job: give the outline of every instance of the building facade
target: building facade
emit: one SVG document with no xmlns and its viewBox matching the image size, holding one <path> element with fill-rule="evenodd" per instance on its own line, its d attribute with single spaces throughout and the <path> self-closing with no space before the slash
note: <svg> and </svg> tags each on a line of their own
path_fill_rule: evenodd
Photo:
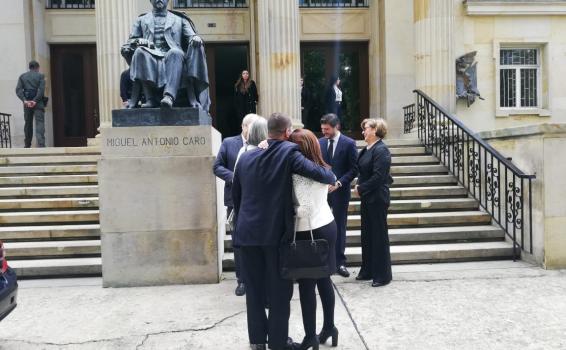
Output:
<svg viewBox="0 0 566 350">
<path fill-rule="evenodd" d="M 403 134 L 403 106 L 412 103 L 414 88 L 423 90 L 475 131 L 485 131 L 531 124 L 566 122 L 566 92 L 561 87 L 561 77 L 566 75 L 566 1 L 408 0 L 172 0 L 169 6 L 190 16 L 205 41 L 209 70 L 214 125 L 226 136 L 238 131 L 232 122 L 234 83 L 243 69 L 249 69 L 259 88 L 259 113 L 265 116 L 277 110 L 292 114 L 297 124 L 317 129 L 318 119 L 324 111 L 324 92 L 331 76 L 340 76 L 344 93 L 344 129 L 359 139 L 359 121 L 364 118 L 381 116 L 389 121 L 392 138 Z M 46 112 L 46 144 L 53 146 L 80 146 L 95 135 L 100 124 L 110 124 L 110 109 L 120 108 L 119 75 L 127 66 L 119 54 L 119 48 L 127 39 L 130 25 L 136 16 L 151 9 L 149 0 L 14 0 L 0 0 L 4 10 L 0 14 L 0 34 L 4 54 L 0 56 L 0 112 L 11 114 L 11 132 L 13 147 L 23 146 L 23 109 L 14 92 L 18 76 L 27 70 L 27 61 L 38 59 L 47 78 L 46 94 L 51 99 Z M 482 98 L 469 105 L 466 100 L 456 98 L 456 58 L 475 51 L 477 87 Z M 302 75 L 309 94 L 308 111 L 301 117 L 299 80 Z"/>
</svg>

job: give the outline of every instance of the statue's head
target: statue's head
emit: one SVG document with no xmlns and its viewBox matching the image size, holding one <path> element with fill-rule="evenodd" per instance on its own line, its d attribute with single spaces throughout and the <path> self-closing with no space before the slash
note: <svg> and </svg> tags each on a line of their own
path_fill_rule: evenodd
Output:
<svg viewBox="0 0 566 350">
<path fill-rule="evenodd" d="M 161 10 L 163 10 L 167 8 L 169 1 L 170 0 L 150 0 L 151 3 L 154 9 Z"/>
</svg>

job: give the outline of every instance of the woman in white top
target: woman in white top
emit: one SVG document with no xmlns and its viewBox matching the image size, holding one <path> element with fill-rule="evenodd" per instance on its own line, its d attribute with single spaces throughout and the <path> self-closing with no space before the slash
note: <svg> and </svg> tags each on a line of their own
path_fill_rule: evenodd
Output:
<svg viewBox="0 0 566 350">
<path fill-rule="evenodd" d="M 328 241 L 329 251 L 334 253 L 337 231 L 333 215 L 327 201 L 328 185 L 317 182 L 296 174 L 292 176 L 296 217 L 297 240 L 311 239 L 310 233 L 311 229 L 315 239 L 324 239 Z M 319 349 L 319 338 L 322 343 L 332 336 L 332 345 L 337 346 L 338 331 L 334 324 L 334 311 L 335 297 L 330 275 L 321 279 L 302 279 L 298 280 L 305 337 L 301 344 L 294 344 L 299 349 Z M 308 159 L 322 166 L 329 167 L 323 160 L 318 140 L 312 132 L 306 129 L 297 129 L 289 136 L 289 141 L 298 144 L 303 155 Z M 320 336 L 316 335 L 316 285 L 318 288 L 323 308 L 324 322 Z M 336 255 L 331 253 L 328 257 L 328 269 L 332 275 L 336 270 Z"/>
<path fill-rule="evenodd" d="M 340 87 L 340 78 L 336 76 L 332 76 L 329 81 L 325 96 L 326 113 L 331 113 L 336 114 L 342 121 L 342 115 L 343 93 Z"/>
</svg>

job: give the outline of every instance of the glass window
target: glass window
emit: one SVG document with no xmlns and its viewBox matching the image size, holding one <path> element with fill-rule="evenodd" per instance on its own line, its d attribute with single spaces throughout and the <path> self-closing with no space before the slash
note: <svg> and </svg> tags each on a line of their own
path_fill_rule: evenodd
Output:
<svg viewBox="0 0 566 350">
<path fill-rule="evenodd" d="M 539 107 L 540 51 L 536 48 L 520 48 L 514 49 L 510 48 L 500 49 L 500 67 L 499 71 L 500 83 L 500 107 L 509 108 L 532 108 Z"/>
</svg>

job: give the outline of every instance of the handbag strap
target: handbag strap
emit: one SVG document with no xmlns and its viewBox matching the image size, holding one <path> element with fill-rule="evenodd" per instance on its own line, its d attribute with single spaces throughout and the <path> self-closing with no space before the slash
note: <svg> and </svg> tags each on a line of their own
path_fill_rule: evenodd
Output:
<svg viewBox="0 0 566 350">
<path fill-rule="evenodd" d="M 296 239 L 297 227 L 299 219 L 298 216 L 295 216 L 295 219 L 294 232 L 292 245 L 296 243 Z M 314 237 L 312 228 L 312 224 L 310 215 L 308 215 L 309 226 L 309 230 L 311 238 L 311 242 L 314 243 Z"/>
</svg>

